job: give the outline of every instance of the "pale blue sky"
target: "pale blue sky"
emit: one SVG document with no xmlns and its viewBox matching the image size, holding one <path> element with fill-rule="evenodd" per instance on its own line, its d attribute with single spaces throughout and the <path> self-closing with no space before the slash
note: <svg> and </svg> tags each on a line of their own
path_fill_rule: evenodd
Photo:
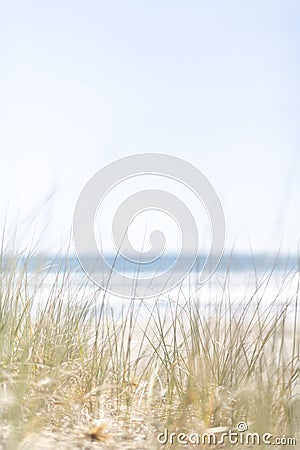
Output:
<svg viewBox="0 0 300 450">
<path fill-rule="evenodd" d="M 52 249 L 71 226 L 72 216 L 76 200 L 84 184 L 99 168 L 121 156 L 151 151 L 169 153 L 187 159 L 205 173 L 219 193 L 227 218 L 228 249 L 238 235 L 237 247 L 241 249 L 248 249 L 248 236 L 254 249 L 260 251 L 279 247 L 282 238 L 286 249 L 296 250 L 300 227 L 299 135 L 300 35 L 300 3 L 296 1 L 131 1 L 0 1 L 0 83 L 1 221 L 9 199 L 11 218 L 19 212 L 22 218 L 37 210 L 51 192 L 56 194 L 41 211 L 42 221 L 51 221 L 47 239 Z"/>
</svg>

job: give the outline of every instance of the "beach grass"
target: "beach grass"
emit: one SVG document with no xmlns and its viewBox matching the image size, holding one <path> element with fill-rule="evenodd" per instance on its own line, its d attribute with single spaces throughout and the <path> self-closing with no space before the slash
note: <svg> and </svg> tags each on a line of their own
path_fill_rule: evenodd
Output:
<svg viewBox="0 0 300 450">
<path fill-rule="evenodd" d="M 237 299 L 231 299 L 230 282 L 230 267 L 222 280 L 222 285 L 212 302 L 205 304 L 200 289 L 198 294 L 188 295 L 182 288 L 150 301 L 133 299 L 121 300 L 116 306 L 102 290 L 91 286 L 84 276 L 81 284 L 75 284 L 67 262 L 54 270 L 51 265 L 29 270 L 32 256 L 16 253 L 8 253 L 3 250 L 1 260 L 0 311 L 0 448 L 11 450 L 55 448 L 66 449 L 111 448 L 134 449 L 183 448 L 177 441 L 178 434 L 220 432 L 230 429 L 234 430 L 241 421 L 255 432 L 294 437 L 299 430 L 299 413 L 297 399 L 299 384 L 299 365 L 298 282 L 294 291 L 285 297 L 285 285 L 291 277 L 298 277 L 297 271 L 285 275 L 272 302 L 264 302 L 265 291 L 272 276 L 272 271 L 258 276 L 255 289 Z M 230 444 L 224 443 L 210 448 L 229 448 Z M 168 443 L 160 443 L 165 436 L 168 429 Z"/>
</svg>

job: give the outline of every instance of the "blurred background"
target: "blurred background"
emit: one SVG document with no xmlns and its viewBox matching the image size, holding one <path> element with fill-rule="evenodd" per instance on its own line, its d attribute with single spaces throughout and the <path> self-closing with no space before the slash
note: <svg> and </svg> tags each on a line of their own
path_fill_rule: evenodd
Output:
<svg viewBox="0 0 300 450">
<path fill-rule="evenodd" d="M 34 228 L 45 251 L 53 253 L 63 245 L 72 225 L 72 217 L 77 199 L 84 185 L 97 170 L 117 158 L 131 154 L 149 152 L 169 153 L 185 159 L 200 169 L 209 179 L 219 194 L 225 213 L 227 225 L 227 251 L 234 246 L 240 252 L 273 252 L 280 248 L 291 253 L 297 252 L 300 226 L 299 128 L 300 32 L 299 24 L 300 4 L 297 0 L 240 2 L 231 0 L 223 1 L 109 1 L 89 0 L 85 1 L 55 0 L 48 2 L 0 1 L 0 152 L 1 156 L 0 197 L 0 217 L 1 227 L 7 217 L 7 233 L 18 226 L 22 246 L 30 241 Z"/>
</svg>

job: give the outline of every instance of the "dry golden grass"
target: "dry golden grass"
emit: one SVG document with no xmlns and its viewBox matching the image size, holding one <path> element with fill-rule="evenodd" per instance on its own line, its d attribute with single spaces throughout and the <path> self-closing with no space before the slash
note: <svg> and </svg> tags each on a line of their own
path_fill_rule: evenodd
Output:
<svg viewBox="0 0 300 450">
<path fill-rule="evenodd" d="M 7 450 L 57 448 L 63 449 L 122 448 L 150 449 L 161 448 L 157 441 L 157 435 L 167 427 L 171 432 L 202 432 L 213 427 L 234 428 L 239 421 L 246 421 L 254 430 L 272 433 L 277 436 L 292 435 L 297 432 L 297 413 L 291 402 L 299 381 L 299 359 L 298 298 L 299 286 L 282 301 L 276 297 L 267 306 L 264 302 L 264 290 L 272 274 L 266 274 L 258 282 L 254 293 L 236 302 L 231 301 L 227 275 L 220 294 L 209 307 L 204 307 L 197 296 L 188 298 L 182 293 L 176 301 L 169 297 L 159 298 L 152 302 L 124 302 L 116 309 L 102 291 L 90 289 L 87 284 L 75 285 L 67 264 L 49 278 L 45 271 L 28 271 L 29 261 L 13 255 L 7 259 L 2 256 L 1 267 L 0 308 L 0 447 Z M 293 274 L 287 274 L 279 288 L 284 297 L 284 285 Z M 178 448 L 167 445 L 163 448 Z"/>
</svg>

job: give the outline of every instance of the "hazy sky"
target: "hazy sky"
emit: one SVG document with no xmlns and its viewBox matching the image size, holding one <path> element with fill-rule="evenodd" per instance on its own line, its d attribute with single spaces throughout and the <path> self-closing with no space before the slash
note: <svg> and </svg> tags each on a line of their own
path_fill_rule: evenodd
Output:
<svg viewBox="0 0 300 450">
<path fill-rule="evenodd" d="M 70 228 L 76 200 L 85 183 L 101 167 L 119 157 L 135 153 L 160 152 L 176 155 L 193 163 L 211 180 L 221 198 L 227 221 L 227 245 L 230 249 L 236 237 L 239 249 L 248 249 L 248 238 L 254 250 L 277 249 L 282 239 L 286 249 L 296 250 L 300 227 L 300 161 L 299 107 L 300 65 L 300 1 L 189 1 L 100 1 L 0 1 L 0 82 L 1 222 L 8 204 L 12 222 L 20 214 L 20 228 L 25 227 L 24 217 L 31 217 L 39 211 L 41 224 L 50 222 L 45 241 L 51 251 Z M 52 192 L 52 198 L 42 206 Z"/>
</svg>

